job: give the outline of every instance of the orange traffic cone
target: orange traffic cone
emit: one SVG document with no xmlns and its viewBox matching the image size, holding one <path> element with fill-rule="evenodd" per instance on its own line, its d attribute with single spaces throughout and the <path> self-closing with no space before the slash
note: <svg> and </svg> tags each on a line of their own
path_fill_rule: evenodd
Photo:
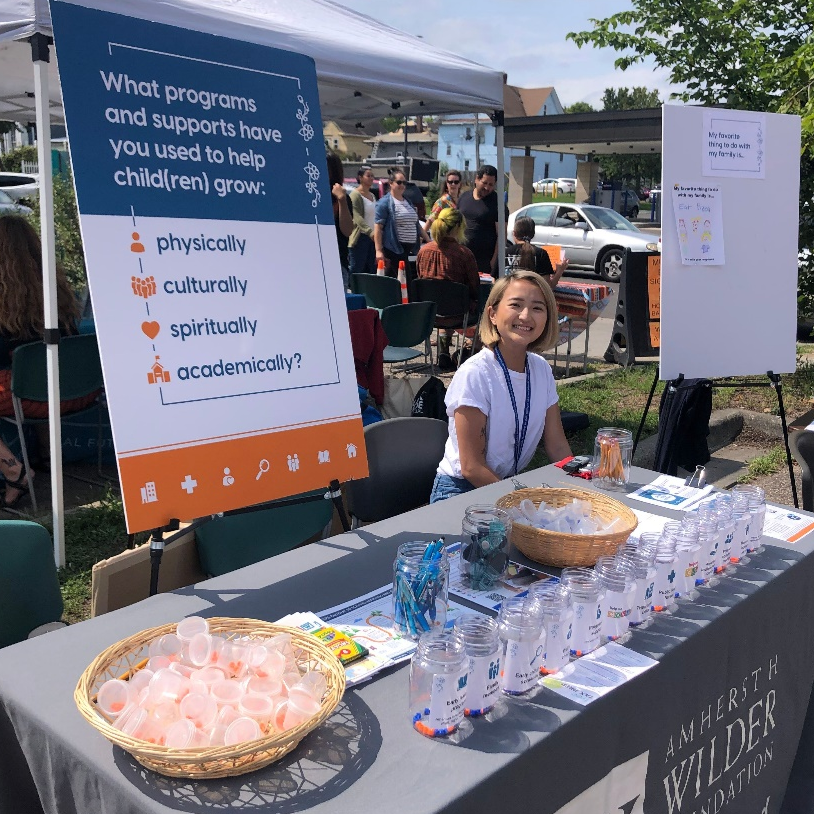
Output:
<svg viewBox="0 0 814 814">
<path fill-rule="evenodd" d="M 398 268 L 398 278 L 401 288 L 402 304 L 407 304 L 409 300 L 406 279 L 406 270 L 405 261 L 400 261 Z"/>
<path fill-rule="evenodd" d="M 377 263 L 377 275 L 381 276 L 385 276 L 385 261 L 381 258 Z"/>
</svg>

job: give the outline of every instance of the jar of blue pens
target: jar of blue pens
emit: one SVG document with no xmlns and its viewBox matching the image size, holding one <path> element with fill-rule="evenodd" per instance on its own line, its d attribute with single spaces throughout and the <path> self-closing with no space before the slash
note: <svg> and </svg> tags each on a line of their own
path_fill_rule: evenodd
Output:
<svg viewBox="0 0 814 814">
<path fill-rule="evenodd" d="M 507 512 L 492 505 L 471 505 L 466 510 L 462 525 L 463 542 L 461 556 L 461 571 L 464 582 L 474 590 L 489 590 L 506 572 L 508 565 L 508 549 L 512 522 Z"/>
<path fill-rule="evenodd" d="M 443 629 L 446 623 L 449 586 L 449 562 L 443 539 L 431 542 L 423 541 L 408 542 L 399 546 L 394 566 L 394 575 L 392 591 L 393 615 L 393 626 L 399 633 L 416 640 L 422 633 L 435 629 Z"/>
</svg>

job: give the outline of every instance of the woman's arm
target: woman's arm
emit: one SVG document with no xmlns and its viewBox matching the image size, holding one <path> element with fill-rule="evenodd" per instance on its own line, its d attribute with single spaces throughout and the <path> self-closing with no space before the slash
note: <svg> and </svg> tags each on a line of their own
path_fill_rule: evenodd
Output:
<svg viewBox="0 0 814 814">
<path fill-rule="evenodd" d="M 461 468 L 461 475 L 474 486 L 479 487 L 501 480 L 486 464 L 487 416 L 476 407 L 457 407 L 454 413 L 454 417 Z"/>
<path fill-rule="evenodd" d="M 333 184 L 332 194 L 336 201 L 338 206 L 338 212 L 337 210 L 339 228 L 344 236 L 349 237 L 353 231 L 354 226 L 350 208 L 346 199 L 347 194 L 342 184 Z"/>
<path fill-rule="evenodd" d="M 372 237 L 372 231 L 365 220 L 364 215 L 364 197 L 355 189 L 350 195 L 354 227 L 358 228 L 361 234 Z"/>
<path fill-rule="evenodd" d="M 557 462 L 572 455 L 571 449 L 564 432 L 558 402 L 549 407 L 546 413 L 543 435 L 543 443 L 546 454 L 551 462 Z"/>
<path fill-rule="evenodd" d="M 385 257 L 383 249 L 383 228 L 382 224 L 377 222 L 374 228 L 374 236 L 375 252 L 377 260 L 383 260 Z"/>
</svg>

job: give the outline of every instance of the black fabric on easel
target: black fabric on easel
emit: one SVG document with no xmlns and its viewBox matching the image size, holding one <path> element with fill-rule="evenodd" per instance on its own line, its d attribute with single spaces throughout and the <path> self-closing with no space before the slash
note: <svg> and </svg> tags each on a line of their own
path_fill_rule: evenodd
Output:
<svg viewBox="0 0 814 814">
<path fill-rule="evenodd" d="M 668 382 L 662 395 L 659 411 L 659 429 L 655 457 L 654 469 L 660 473 L 676 476 L 678 466 L 693 472 L 696 466 L 706 464 L 710 459 L 708 444 L 709 424 L 712 408 L 712 382 L 708 379 L 685 379 L 678 382 Z"/>
</svg>

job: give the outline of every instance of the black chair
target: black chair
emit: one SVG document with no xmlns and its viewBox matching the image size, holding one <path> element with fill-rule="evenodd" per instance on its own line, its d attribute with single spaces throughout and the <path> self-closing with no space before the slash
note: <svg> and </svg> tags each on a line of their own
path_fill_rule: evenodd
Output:
<svg viewBox="0 0 814 814">
<path fill-rule="evenodd" d="M 401 288 L 398 279 L 376 274 L 353 273 L 351 283 L 352 292 L 364 295 L 369 308 L 377 308 L 380 312 L 386 307 L 402 303 Z"/>
<path fill-rule="evenodd" d="M 430 365 L 431 375 L 435 374 L 430 345 L 430 339 L 434 325 L 436 307 L 433 302 L 417 302 L 389 306 L 382 311 L 381 316 L 382 327 L 388 338 L 388 344 L 383 353 L 383 361 L 390 364 L 397 362 L 404 362 L 404 372 L 407 372 L 407 361 L 422 356 L 422 351 L 414 349 L 417 346 L 423 344 L 424 363 Z"/>
<path fill-rule="evenodd" d="M 802 508 L 807 511 L 814 511 L 814 481 L 812 477 L 812 467 L 814 467 L 814 432 L 807 430 L 801 430 L 789 434 L 789 445 L 793 456 L 800 466 L 802 475 Z"/>
<path fill-rule="evenodd" d="M 435 320 L 436 340 L 438 341 L 441 329 L 458 329 L 456 347 L 461 358 L 461 350 L 469 321 L 469 308 L 470 304 L 469 289 L 465 284 L 444 279 L 426 278 L 419 278 L 414 281 L 416 297 L 419 301 L 428 301 L 436 303 L 436 316 Z"/>
<path fill-rule="evenodd" d="M 347 503 L 354 527 L 364 523 L 379 521 L 428 504 L 438 465 L 443 456 L 448 434 L 448 422 L 430 418 L 395 418 L 369 425 L 364 431 L 370 477 L 361 480 L 351 481 L 345 485 Z"/>
</svg>

